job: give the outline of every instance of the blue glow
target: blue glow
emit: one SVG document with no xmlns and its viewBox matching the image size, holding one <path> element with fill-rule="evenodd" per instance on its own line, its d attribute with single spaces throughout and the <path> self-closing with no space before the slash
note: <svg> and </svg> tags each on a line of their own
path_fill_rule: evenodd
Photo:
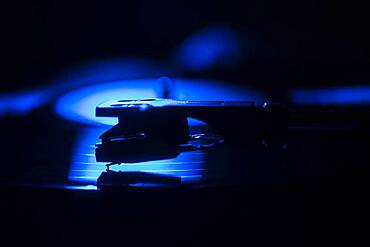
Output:
<svg viewBox="0 0 370 247">
<path fill-rule="evenodd" d="M 226 26 L 213 26 L 201 30 L 195 33 L 188 38 L 181 44 L 176 52 L 175 57 L 180 64 L 192 70 L 202 70 L 211 68 L 216 65 L 225 66 L 235 65 L 239 58 L 241 50 L 239 40 L 235 32 Z"/>
<path fill-rule="evenodd" d="M 195 182 L 201 179 L 203 175 L 204 153 L 201 151 L 194 151 L 180 154 L 177 158 L 157 161 L 153 161 L 137 163 L 112 166 L 110 170 L 119 171 L 137 171 L 148 172 L 180 177 L 184 184 Z M 80 139 L 76 146 L 72 160 L 69 175 L 69 181 L 90 186 L 84 189 L 96 188 L 95 187 L 97 179 L 106 168 L 104 162 L 96 162 L 95 157 L 95 148 L 94 144 L 99 141 L 99 136 L 108 128 L 91 128 L 86 130 L 81 134 Z"/>
<path fill-rule="evenodd" d="M 291 99 L 294 104 L 307 105 L 355 105 L 370 104 L 370 86 L 354 86 L 350 87 L 341 87 L 318 89 L 305 89 L 293 90 L 291 93 Z"/>
<path fill-rule="evenodd" d="M 59 75 L 56 75 L 49 85 L 46 87 L 31 91 L 4 94 L 0 95 L 0 116 L 7 115 L 24 115 L 44 105 L 63 94 L 80 87 L 108 81 L 127 79 L 132 78 L 155 77 L 159 77 L 163 75 L 174 75 L 175 71 L 167 66 L 155 61 L 139 58 L 116 58 L 93 61 L 62 70 Z"/>
<path fill-rule="evenodd" d="M 134 79 L 132 80 L 126 80 L 103 83 L 84 87 L 77 89 L 66 94 L 59 99 L 55 106 L 55 110 L 58 114 L 67 119 L 88 124 L 95 124 L 114 125 L 118 122 L 116 118 L 104 118 L 95 116 L 95 107 L 103 102 L 113 100 L 131 99 L 154 98 L 161 94 L 157 79 Z M 237 101 L 250 100 L 262 103 L 265 99 L 259 93 L 247 88 L 232 86 L 218 81 L 183 79 L 173 79 L 176 86 L 176 90 L 173 94 L 178 100 L 235 100 Z"/>
<path fill-rule="evenodd" d="M 84 87 L 71 92 L 61 97 L 56 104 L 55 109 L 58 114 L 68 119 L 89 124 L 99 123 L 109 125 L 115 125 L 118 120 L 114 118 L 99 118 L 95 117 L 95 107 L 105 101 L 112 100 L 146 98 L 156 97 L 154 90 L 144 83 L 138 83 L 135 81 L 127 81 L 120 81 L 105 83 Z"/>
<path fill-rule="evenodd" d="M 0 95 L 0 116 L 5 115 L 25 115 L 41 106 L 47 102 L 48 102 L 49 98 L 45 90 L 38 90 L 40 91 L 25 92 Z"/>
<path fill-rule="evenodd" d="M 97 186 L 95 185 L 69 185 L 64 187 L 65 189 L 76 190 L 97 190 Z"/>
<path fill-rule="evenodd" d="M 55 80 L 58 86 L 61 85 L 67 90 L 74 89 L 83 86 L 99 83 L 113 81 L 128 79 L 142 78 L 151 77 L 156 78 L 165 75 L 169 75 L 173 76 L 177 73 L 174 69 L 167 65 L 163 64 L 159 61 L 153 61 L 148 59 L 138 58 L 110 58 L 109 59 L 92 61 L 76 66 L 70 67 L 62 71 L 57 75 Z"/>
</svg>

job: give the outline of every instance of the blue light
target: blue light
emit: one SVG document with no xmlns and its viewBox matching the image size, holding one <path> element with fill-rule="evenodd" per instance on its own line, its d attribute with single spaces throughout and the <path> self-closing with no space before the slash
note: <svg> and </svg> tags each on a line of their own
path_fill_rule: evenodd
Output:
<svg viewBox="0 0 370 247">
<path fill-rule="evenodd" d="M 69 90 L 83 86 L 99 83 L 113 81 L 128 79 L 143 78 L 149 77 L 156 78 L 165 75 L 169 75 L 173 76 L 176 75 L 176 71 L 168 65 L 164 64 L 159 61 L 154 61 L 149 59 L 139 58 L 125 58 L 115 57 L 117 58 L 112 58 L 87 62 L 79 65 L 70 67 L 62 71 L 57 75 L 55 80 L 58 86 L 62 85 Z"/>
<path fill-rule="evenodd" d="M 5 115 L 23 115 L 27 114 L 41 106 L 46 103 L 50 99 L 48 95 L 45 90 L 39 90 L 37 91 L 25 92 L 15 93 L 0 95 L 0 116 Z"/>
<path fill-rule="evenodd" d="M 95 124 L 99 123 L 107 125 L 114 125 L 117 123 L 117 119 L 113 118 L 104 118 L 95 116 L 95 110 L 96 106 L 106 101 L 111 100 L 129 99 L 150 98 L 155 97 L 155 91 L 145 83 L 147 81 L 142 81 L 142 83 L 137 83 L 137 81 L 127 80 L 129 81 L 118 81 L 94 85 L 81 88 L 73 91 L 61 97 L 57 102 L 55 108 L 57 113 L 67 119 L 88 124 Z"/>
<path fill-rule="evenodd" d="M 133 79 L 131 80 L 126 80 L 103 83 L 84 87 L 71 91 L 60 98 L 55 105 L 55 111 L 61 116 L 67 119 L 88 124 L 116 125 L 118 119 L 112 118 L 95 117 L 95 110 L 96 106 L 106 101 L 115 100 L 153 98 L 161 94 L 162 89 L 158 83 L 157 79 Z M 175 98 L 181 100 L 223 100 L 250 101 L 263 102 L 264 98 L 258 93 L 248 88 L 232 86 L 218 81 L 183 79 L 177 79 L 173 79 L 176 86 L 176 91 L 172 93 Z"/>
<path fill-rule="evenodd" d="M 64 188 L 72 190 L 97 190 L 97 186 L 95 185 L 68 185 L 64 187 Z"/>
<path fill-rule="evenodd" d="M 103 60 L 92 61 L 62 70 L 59 75 L 56 75 L 54 79 L 51 79 L 51 83 L 46 87 L 27 92 L 8 93 L 0 95 L 0 116 L 7 115 L 22 115 L 27 114 L 36 109 L 44 105 L 63 94 L 70 91 L 83 86 L 92 85 L 103 82 L 126 79 L 133 78 L 154 77 L 159 77 L 164 74 L 173 75 L 176 73 L 173 69 L 166 65 L 162 64 L 157 61 L 152 61 L 148 59 L 138 58 L 121 58 L 117 57 Z M 132 92 L 135 94 L 138 96 L 137 92 Z"/>
<path fill-rule="evenodd" d="M 140 111 L 146 111 L 149 107 L 149 105 L 147 104 L 143 104 L 141 105 L 140 106 Z"/>
<path fill-rule="evenodd" d="M 238 62 L 240 55 L 240 49 L 241 51 L 239 40 L 235 32 L 226 26 L 212 26 L 199 31 L 195 33 L 185 40 L 179 47 L 175 55 L 177 62 L 186 67 L 193 70 L 203 70 L 211 68 L 217 65 L 222 66 L 227 66 L 234 65 Z"/>
<path fill-rule="evenodd" d="M 370 104 L 370 86 L 350 86 L 346 87 L 341 87 L 318 89 L 305 89 L 293 90 L 291 93 L 291 99 L 294 104 L 305 105 L 357 105 Z"/>
</svg>

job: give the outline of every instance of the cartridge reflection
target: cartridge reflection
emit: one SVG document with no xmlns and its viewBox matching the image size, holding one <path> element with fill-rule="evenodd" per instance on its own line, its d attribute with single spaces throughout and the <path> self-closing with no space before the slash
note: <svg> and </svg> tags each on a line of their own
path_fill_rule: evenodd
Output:
<svg viewBox="0 0 370 247">
<path fill-rule="evenodd" d="M 202 150 L 180 153 L 175 157 L 167 157 L 163 156 L 161 159 L 144 161 L 145 162 L 127 163 L 110 167 L 110 172 L 129 172 L 136 176 L 136 180 L 129 186 L 153 186 L 152 180 L 159 176 L 148 176 L 148 174 L 160 175 L 167 178 L 173 177 L 175 182 L 181 181 L 181 185 L 188 185 L 195 184 L 203 179 L 204 166 L 204 151 Z M 109 126 L 104 128 L 89 128 L 83 131 L 75 148 L 74 154 L 72 158 L 69 175 L 69 181 L 75 183 L 87 185 L 96 185 L 98 179 L 101 174 L 106 171 L 106 162 L 97 162 L 95 156 L 95 145 L 99 140 L 99 136 L 109 128 Z M 189 121 L 190 125 L 201 122 L 193 120 Z M 143 182 L 138 182 L 141 177 Z"/>
</svg>

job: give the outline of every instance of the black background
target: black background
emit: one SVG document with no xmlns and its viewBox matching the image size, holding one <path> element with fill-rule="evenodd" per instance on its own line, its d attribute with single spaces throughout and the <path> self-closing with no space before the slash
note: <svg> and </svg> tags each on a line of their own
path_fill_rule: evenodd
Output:
<svg viewBox="0 0 370 247">
<path fill-rule="evenodd" d="M 226 246 L 247 245 L 283 245 L 336 246 L 342 244 L 349 246 L 368 246 L 369 203 L 367 202 L 369 169 L 369 138 L 361 132 L 342 136 L 336 133 L 325 134 L 308 132 L 303 136 L 293 136 L 291 154 L 284 156 L 287 167 L 276 167 L 277 162 L 267 155 L 263 160 L 271 160 L 259 166 L 260 157 L 255 157 L 255 164 L 241 159 L 240 166 L 244 169 L 255 166 L 260 171 L 278 169 L 293 177 L 301 170 L 306 179 L 286 183 L 222 188 L 151 190 L 124 189 L 120 191 L 77 191 L 51 188 L 35 187 L 31 183 L 1 186 L 0 217 L 6 231 L 1 232 L 0 245 L 5 237 L 14 243 L 18 242 L 65 246 L 73 244 L 125 245 L 132 241 L 137 245 L 167 242 L 170 246 L 222 243 Z M 257 39 L 254 58 L 246 58 L 235 68 L 188 73 L 190 77 L 214 78 L 254 86 L 283 101 L 288 89 L 303 86 L 356 85 L 369 83 L 370 45 L 368 30 L 369 15 L 365 3 L 354 1 L 260 1 L 175 1 L 171 0 L 81 1 L 22 1 L 0 3 L 0 58 L 1 64 L 0 93 L 15 92 L 48 85 L 53 76 L 68 67 L 95 60 L 117 57 L 142 57 L 161 62 L 168 59 L 181 41 L 198 30 L 214 24 L 225 24 L 235 29 L 243 40 Z M 77 136 L 83 127 L 57 118 L 52 114 L 50 106 L 44 106 L 30 115 L 2 118 L 0 123 L 1 175 L 15 183 L 20 175 L 42 177 L 45 183 L 59 182 L 56 177 L 67 179 L 70 159 Z M 55 171 L 55 178 L 48 171 Z"/>
</svg>

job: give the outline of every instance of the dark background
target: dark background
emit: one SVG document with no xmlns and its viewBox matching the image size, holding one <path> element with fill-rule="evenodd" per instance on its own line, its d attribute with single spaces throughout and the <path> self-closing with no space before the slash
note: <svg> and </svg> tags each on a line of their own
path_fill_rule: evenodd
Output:
<svg viewBox="0 0 370 247">
<path fill-rule="evenodd" d="M 287 90 L 295 87 L 364 84 L 369 82 L 370 40 L 368 33 L 369 18 L 367 4 L 354 1 L 261 1 L 175 1 L 171 0 L 81 1 L 72 0 L 56 1 L 20 1 L 0 3 L 0 55 L 1 63 L 0 94 L 48 86 L 56 74 L 69 67 L 97 60 L 118 57 L 140 57 L 170 63 L 173 52 L 181 42 L 195 32 L 209 26 L 221 24 L 232 27 L 238 34 L 243 44 L 242 58 L 239 64 L 230 68 L 219 68 L 200 71 L 187 71 L 184 75 L 193 78 L 213 78 L 251 86 L 266 92 L 279 100 L 283 100 Z M 81 191 L 39 187 L 27 183 L 0 187 L 0 209 L 2 224 L 6 229 L 1 235 L 14 242 L 34 242 L 49 246 L 59 244 L 65 246 L 76 243 L 104 245 L 116 243 L 125 244 L 129 241 L 139 243 L 168 242 L 170 246 L 223 243 L 227 246 L 235 246 L 239 243 L 258 245 L 274 245 L 278 242 L 287 242 L 294 246 L 340 245 L 345 243 L 349 246 L 369 246 L 368 228 L 369 214 L 367 198 L 369 170 L 369 138 L 361 132 L 342 135 L 307 132 L 304 136 L 294 135 L 289 156 L 284 154 L 286 166 L 276 168 L 276 159 L 261 165 L 260 157 L 254 157 L 256 164 L 241 160 L 241 168 L 256 167 L 270 171 L 272 167 L 294 177 L 300 169 L 306 179 L 288 183 L 254 186 L 192 190 L 165 190 Z M 44 106 L 28 115 L 3 118 L 0 123 L 1 175 L 16 183 L 15 177 L 29 176 L 62 183 L 52 175 L 67 179 L 70 159 L 76 138 L 82 127 L 55 117 L 51 112 L 51 106 Z M 249 40 L 254 40 L 253 47 L 249 48 Z M 247 49 L 254 50 L 251 56 Z"/>
<path fill-rule="evenodd" d="M 369 18 L 365 4 L 355 1 L 342 2 L 334 1 L 218 1 L 172 1 L 168 0 L 152 1 L 141 0 L 135 1 L 27 1 L 23 0 L 2 2 L 0 9 L 1 37 L 0 45 L 1 63 L 0 91 L 13 91 L 47 84 L 50 77 L 65 67 L 93 60 L 121 56 L 139 56 L 163 61 L 169 57 L 178 44 L 195 31 L 213 24 L 224 24 L 233 28 L 246 41 L 250 36 L 257 40 L 254 48 L 254 57 L 245 59 L 231 71 L 208 71 L 205 76 L 219 78 L 254 85 L 268 91 L 278 91 L 298 85 L 331 85 L 355 83 L 359 84 L 367 82 L 369 78 L 368 70 L 370 50 L 370 40 L 367 34 Z"/>
</svg>

